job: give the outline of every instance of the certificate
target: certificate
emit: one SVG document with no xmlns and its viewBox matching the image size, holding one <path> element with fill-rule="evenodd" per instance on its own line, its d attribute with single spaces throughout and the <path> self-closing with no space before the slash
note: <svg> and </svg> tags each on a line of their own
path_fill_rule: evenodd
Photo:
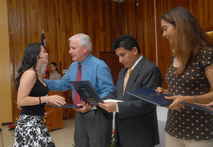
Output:
<svg viewBox="0 0 213 147">
<path fill-rule="evenodd" d="M 182 102 L 179 102 L 182 104 L 195 108 L 206 112 L 213 113 L 213 107 L 202 105 L 204 104 L 194 104 Z"/>
<path fill-rule="evenodd" d="M 146 87 L 144 88 L 136 89 L 132 90 L 124 91 L 126 93 L 136 97 L 145 101 L 149 102 L 158 106 L 168 106 L 174 101 L 172 100 L 168 100 L 164 97 L 166 96 L 167 96 L 167 95 L 157 92 L 154 90 L 150 89 Z"/>
<path fill-rule="evenodd" d="M 74 81 L 70 82 L 71 84 L 77 92 L 79 95 L 83 100 L 84 101 L 87 103 L 89 103 L 91 105 L 98 105 L 98 102 L 102 102 L 103 103 L 102 99 L 100 97 L 97 93 L 93 86 L 92 85 L 89 81 Z"/>
</svg>

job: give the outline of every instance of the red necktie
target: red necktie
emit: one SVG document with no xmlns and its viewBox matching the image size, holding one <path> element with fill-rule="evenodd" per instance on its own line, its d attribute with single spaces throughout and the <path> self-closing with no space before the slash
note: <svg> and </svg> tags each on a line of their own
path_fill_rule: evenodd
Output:
<svg viewBox="0 0 213 147">
<path fill-rule="evenodd" d="M 81 63 L 79 63 L 78 66 L 77 74 L 76 79 L 76 81 L 81 81 Z M 74 100 L 74 104 L 79 104 L 80 102 L 80 98 L 79 94 L 75 91 Z"/>
</svg>

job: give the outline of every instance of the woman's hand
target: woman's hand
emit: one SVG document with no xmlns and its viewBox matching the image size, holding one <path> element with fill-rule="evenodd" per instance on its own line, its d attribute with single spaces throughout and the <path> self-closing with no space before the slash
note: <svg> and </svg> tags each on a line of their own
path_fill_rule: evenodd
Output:
<svg viewBox="0 0 213 147">
<path fill-rule="evenodd" d="M 158 93 L 162 93 L 168 95 L 168 89 L 164 89 L 161 87 L 156 87 L 158 88 L 154 91 L 160 92 Z"/>
<path fill-rule="evenodd" d="M 53 104 L 60 106 L 66 104 L 65 100 L 66 99 L 58 95 L 50 95 L 52 96 L 47 96 L 46 100 L 50 103 Z"/>
<path fill-rule="evenodd" d="M 186 96 L 177 95 L 173 96 L 169 97 L 170 96 L 166 97 L 165 98 L 169 100 L 173 100 L 173 103 L 168 106 L 167 108 L 170 109 L 180 110 L 184 105 L 179 102 L 183 102 L 192 103 L 194 102 L 194 96 Z"/>
<path fill-rule="evenodd" d="M 211 103 L 207 104 L 207 106 L 213 107 L 213 100 Z"/>
</svg>

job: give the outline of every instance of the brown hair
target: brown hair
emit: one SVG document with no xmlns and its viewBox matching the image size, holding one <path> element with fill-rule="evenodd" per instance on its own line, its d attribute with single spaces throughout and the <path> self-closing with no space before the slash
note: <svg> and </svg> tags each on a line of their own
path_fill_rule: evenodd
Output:
<svg viewBox="0 0 213 147">
<path fill-rule="evenodd" d="M 179 75 L 183 73 L 187 65 L 192 63 L 194 60 L 197 54 L 199 48 L 201 48 L 201 47 L 205 49 L 213 46 L 213 44 L 209 37 L 207 36 L 193 15 L 186 9 L 182 7 L 175 7 L 165 12 L 161 18 L 162 19 L 170 23 L 174 26 L 176 27 L 175 38 L 175 42 L 172 46 L 172 50 L 173 50 L 176 57 L 180 60 L 181 64 L 181 65 L 176 71 L 176 75 Z"/>
</svg>

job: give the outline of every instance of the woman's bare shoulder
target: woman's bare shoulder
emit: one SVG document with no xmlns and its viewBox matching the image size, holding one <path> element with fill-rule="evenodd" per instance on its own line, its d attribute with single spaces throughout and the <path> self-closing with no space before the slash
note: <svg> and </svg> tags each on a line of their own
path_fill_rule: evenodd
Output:
<svg viewBox="0 0 213 147">
<path fill-rule="evenodd" d="M 35 79 L 36 79 L 36 71 L 32 69 L 29 69 L 25 71 L 22 76 L 22 80 L 24 78 L 29 80 L 32 79 L 30 80 Z"/>
</svg>

